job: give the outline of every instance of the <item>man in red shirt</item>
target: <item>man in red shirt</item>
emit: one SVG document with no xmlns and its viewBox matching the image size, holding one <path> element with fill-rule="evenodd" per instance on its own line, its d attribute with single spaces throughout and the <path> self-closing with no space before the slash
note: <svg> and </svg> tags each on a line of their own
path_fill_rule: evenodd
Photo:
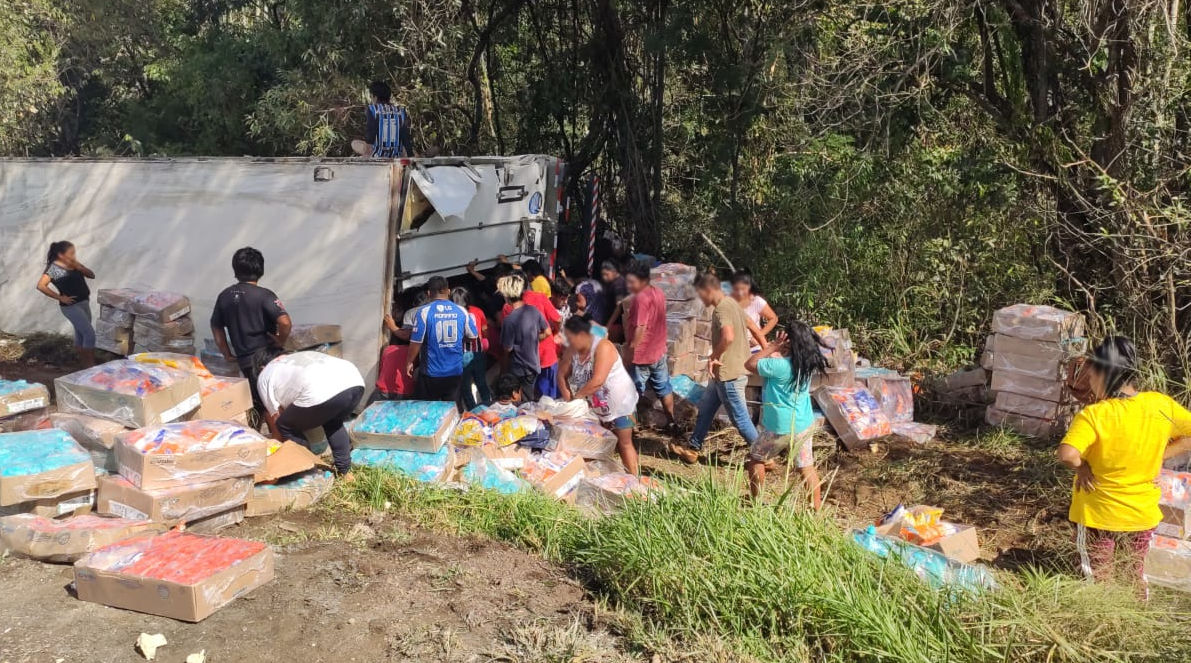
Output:
<svg viewBox="0 0 1191 663">
<path fill-rule="evenodd" d="M 524 304 L 537 309 L 547 321 L 549 327 L 545 337 L 540 340 L 538 348 L 541 369 L 535 384 L 537 396 L 549 396 L 556 399 L 560 396 L 557 383 L 558 351 L 554 336 L 558 333 L 561 322 L 561 316 L 547 295 L 529 289 L 529 279 L 525 279 L 525 289 L 521 297 Z M 506 303 L 501 312 L 501 321 L 512 311 L 512 306 Z"/>
<path fill-rule="evenodd" d="M 631 363 L 631 373 L 638 393 L 643 396 L 650 387 L 660 399 L 669 422 L 669 433 L 677 433 L 677 426 L 674 411 L 674 401 L 666 354 L 667 343 L 666 299 L 663 292 L 650 284 L 650 270 L 642 263 L 634 263 L 627 271 L 625 278 L 627 287 L 632 296 L 625 315 L 624 328 L 627 343 L 626 355 Z"/>
</svg>

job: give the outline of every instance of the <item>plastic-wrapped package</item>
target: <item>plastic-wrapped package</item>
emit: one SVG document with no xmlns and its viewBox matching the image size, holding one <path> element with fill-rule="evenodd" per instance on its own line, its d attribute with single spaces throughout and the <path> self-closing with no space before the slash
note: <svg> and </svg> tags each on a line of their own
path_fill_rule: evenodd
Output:
<svg viewBox="0 0 1191 663">
<path fill-rule="evenodd" d="M 572 497 L 575 489 L 584 476 L 585 462 L 580 456 L 565 451 L 558 450 L 554 451 L 531 454 L 530 461 L 521 472 L 521 477 L 538 490 L 557 499 L 567 500 Z"/>
<path fill-rule="evenodd" d="M 870 392 L 862 388 L 840 388 L 828 387 L 814 391 L 814 398 L 824 413 L 827 420 L 848 449 L 852 450 L 866 447 L 868 442 L 892 434 L 891 422 Z"/>
<path fill-rule="evenodd" d="M 496 445 L 502 447 L 514 444 L 541 429 L 544 425 L 537 417 L 530 415 L 519 415 L 514 417 L 502 420 L 491 427 L 491 438 Z"/>
<path fill-rule="evenodd" d="M 425 483 L 430 483 L 446 481 L 454 468 L 454 455 L 452 447 L 448 445 L 440 448 L 436 453 L 426 453 L 396 449 L 371 449 L 357 448 L 352 451 L 351 456 L 353 464 L 375 467 L 392 470 Z"/>
<path fill-rule="evenodd" d="M 6 549 L 19 555 L 48 562 L 72 562 L 86 554 L 140 533 L 162 531 L 164 526 L 149 522 L 93 515 L 77 515 L 62 519 L 53 519 L 31 514 L 21 514 L 0 518 L 0 550 Z"/>
<path fill-rule="evenodd" d="M 49 416 L 50 426 L 68 432 L 91 456 L 92 461 L 96 468 L 115 473 L 117 468 L 113 447 L 116 442 L 116 436 L 127 429 L 117 422 L 81 414 L 56 412 Z"/>
<path fill-rule="evenodd" d="M 253 489 L 253 480 L 251 476 L 239 477 L 153 490 L 141 490 L 121 476 L 105 476 L 98 479 L 97 511 L 133 520 L 150 520 L 171 526 L 183 522 L 187 523 L 225 512 L 246 502 Z"/>
<path fill-rule="evenodd" d="M 1157 483 L 1161 491 L 1160 503 L 1170 505 L 1184 505 L 1191 506 L 1191 472 L 1177 472 L 1164 469 L 1160 471 Z"/>
<path fill-rule="evenodd" d="M 131 355 L 128 359 L 136 362 L 161 365 L 166 367 L 184 371 L 197 375 L 201 378 L 211 378 L 212 374 L 198 357 L 179 353 L 165 352 L 147 352 Z"/>
<path fill-rule="evenodd" d="M 472 453 L 471 459 L 462 469 L 462 480 L 468 484 L 475 485 L 486 490 L 491 490 L 504 494 L 512 494 L 527 491 L 530 487 L 515 474 L 507 469 L 503 469 L 482 453 Z"/>
<path fill-rule="evenodd" d="M 23 502 L 5 507 L 0 507 L 0 516 L 20 514 L 29 514 L 47 518 L 58 518 L 64 516 L 89 514 L 94 510 L 96 498 L 96 490 L 83 490 L 48 498 Z"/>
<path fill-rule="evenodd" d="M 341 326 L 336 324 L 295 324 L 292 328 L 285 345 L 285 349 L 292 351 L 306 350 L 317 346 L 337 344 L 342 342 L 342 335 Z"/>
<path fill-rule="evenodd" d="M 34 410 L 28 410 L 19 414 L 4 417 L 0 417 L 0 433 L 22 432 L 51 427 L 49 423 L 49 411 L 47 407 Z"/>
<path fill-rule="evenodd" d="M 697 318 L 701 316 L 707 308 L 699 298 L 695 297 L 687 300 L 667 300 L 667 315 L 671 317 L 686 317 Z"/>
<path fill-rule="evenodd" d="M 599 459 L 585 460 L 585 469 L 584 474 L 587 478 L 604 476 L 608 474 L 625 473 L 626 469 L 621 461 L 618 459 Z"/>
<path fill-rule="evenodd" d="M 316 469 L 292 476 L 273 484 L 259 484 L 254 487 L 247 503 L 247 516 L 267 515 L 284 511 L 301 510 L 311 507 L 330 493 L 334 483 L 334 475 L 329 471 Z"/>
<path fill-rule="evenodd" d="M 692 283 L 684 280 L 671 277 L 665 276 L 651 279 L 650 283 L 663 292 L 667 300 L 673 302 L 688 301 L 697 299 L 697 293 Z"/>
<path fill-rule="evenodd" d="M 492 432 L 490 427 L 478 416 L 468 413 L 454 428 L 451 439 L 453 445 L 457 447 L 479 447 L 492 442 Z"/>
<path fill-rule="evenodd" d="M 705 390 L 705 386 L 684 375 L 672 376 L 671 385 L 676 398 L 680 398 L 696 405 L 701 401 Z"/>
<path fill-rule="evenodd" d="M 190 316 L 184 316 L 168 322 L 161 322 L 153 318 L 137 315 L 133 329 L 134 340 L 139 344 L 152 345 L 163 345 L 179 339 L 190 339 L 192 344 L 195 328 L 193 320 Z"/>
<path fill-rule="evenodd" d="M 357 448 L 386 449 L 398 449 L 428 453 L 437 452 L 447 441 L 459 417 L 455 404 L 451 402 L 423 401 L 379 401 L 369 406 L 353 423 L 349 432 Z"/>
<path fill-rule="evenodd" d="M 155 536 L 139 536 L 104 547 L 85 556 L 75 563 L 75 584 L 79 599 L 185 621 L 200 621 L 228 603 L 273 579 L 273 555 L 270 547 L 260 542 L 200 535 L 188 532 L 171 531 Z"/>
<path fill-rule="evenodd" d="M 885 375 L 870 377 L 865 380 L 868 389 L 878 400 L 882 409 L 892 423 L 907 423 L 913 421 L 914 409 L 913 388 L 909 379 L 896 374 L 891 376 Z M 860 381 L 859 372 L 856 378 Z"/>
<path fill-rule="evenodd" d="M 96 294 L 97 303 L 104 307 L 107 307 L 132 313 L 132 300 L 144 292 L 138 289 L 124 288 L 116 289 L 99 289 Z"/>
<path fill-rule="evenodd" d="M 585 473 L 585 478 L 577 485 L 575 501 L 577 506 L 595 508 L 606 513 L 622 508 L 630 499 L 650 499 L 661 487 L 650 477 L 640 477 L 625 473 L 614 473 L 595 476 Z"/>
<path fill-rule="evenodd" d="M 995 333 L 1027 340 L 1057 342 L 1084 336 L 1085 330 L 1083 315 L 1049 306 L 1039 306 L 1024 304 L 1016 304 L 999 310 L 994 314 L 992 328 Z"/>
<path fill-rule="evenodd" d="M 1146 580 L 1152 584 L 1191 593 L 1191 541 L 1166 536 L 1156 535 L 1145 558 L 1144 569 Z"/>
<path fill-rule="evenodd" d="M 28 382 L 24 380 L 6 380 L 0 379 L 0 417 L 7 417 L 34 410 L 43 409 L 49 405 L 50 397 L 47 388 L 42 384 Z"/>
<path fill-rule="evenodd" d="M 995 403 L 996 408 L 1005 412 L 1033 417 L 1046 420 L 1056 420 L 1068 409 L 1064 406 L 1055 402 L 1037 399 L 1027 396 L 1006 392 L 998 392 Z"/>
<path fill-rule="evenodd" d="M 998 352 L 993 354 L 991 360 L 991 370 L 995 372 L 1008 372 L 1044 380 L 1061 381 L 1066 377 L 1067 364 L 1060 360 L 1042 360 L 1037 358 Z"/>
<path fill-rule="evenodd" d="M 101 305 L 97 322 L 104 322 L 116 327 L 126 329 L 133 329 L 135 321 L 135 315 L 131 312 L 105 305 Z"/>
<path fill-rule="evenodd" d="M 208 370 L 214 375 L 224 377 L 243 377 L 238 365 L 235 361 L 230 362 L 224 359 L 222 355 L 218 350 L 213 351 L 206 349 L 202 349 L 199 354 L 199 359 Z"/>
<path fill-rule="evenodd" d="M 892 434 L 918 444 L 925 444 L 931 442 L 935 437 L 937 433 L 937 427 L 934 425 L 912 421 L 910 422 L 896 422 L 892 424 Z"/>
<path fill-rule="evenodd" d="M 219 513 L 214 514 L 188 522 L 185 527 L 186 531 L 198 534 L 213 534 L 235 525 L 242 523 L 246 516 L 247 506 L 242 504 Z"/>
<path fill-rule="evenodd" d="M 66 432 L 57 428 L 0 434 L 0 506 L 8 506 L 24 502 L 50 498 L 95 488 L 95 470 L 89 454 Z"/>
<path fill-rule="evenodd" d="M 1060 403 L 1069 400 L 1069 394 L 1065 383 L 1061 380 L 1037 378 L 1005 371 L 994 371 L 991 375 L 991 389 L 998 393 L 1005 392 L 1056 403 Z"/>
<path fill-rule="evenodd" d="M 255 430 L 230 422 L 199 420 L 140 428 L 117 435 L 116 455 L 120 474 L 141 490 L 167 488 L 252 475 L 264 466 L 269 442 Z"/>
<path fill-rule="evenodd" d="M 1019 338 L 1002 334 L 995 334 L 986 341 L 985 351 L 995 353 L 1001 352 L 1047 360 L 1066 360 L 1086 353 L 1088 345 L 1088 339 L 1083 337 L 1064 339 L 1060 341 L 1042 341 Z"/>
<path fill-rule="evenodd" d="M 97 319 L 95 323 L 96 337 L 96 348 L 121 356 L 125 356 L 133 352 L 132 329 L 117 326 L 112 323 Z"/>
<path fill-rule="evenodd" d="M 111 419 L 131 428 L 154 425 L 176 420 L 199 406 L 201 400 L 199 379 L 192 374 L 167 367 L 119 359 L 58 378 L 55 382 L 59 410 Z"/>
<path fill-rule="evenodd" d="M 144 353 L 159 352 L 190 354 L 196 354 L 197 350 L 193 340 L 189 338 L 183 338 L 179 339 L 173 339 L 157 344 L 142 344 L 139 339 L 135 339 L 132 348 L 132 354 Z"/>
<path fill-rule="evenodd" d="M 816 327 L 816 331 L 825 345 L 819 349 L 826 359 L 829 368 L 841 368 L 854 369 L 855 363 L 855 356 L 849 330 L 845 329 L 834 329 L 830 327 Z"/>
<path fill-rule="evenodd" d="M 525 403 L 516 409 L 518 414 L 529 414 L 536 415 L 540 413 L 544 413 L 556 418 L 596 418 L 585 399 L 576 399 L 568 401 L 559 401 L 547 396 L 543 396 L 536 402 Z"/>
<path fill-rule="evenodd" d="M 682 283 L 693 284 L 698 275 L 698 271 L 695 266 L 679 263 L 664 263 L 653 267 L 650 271 L 651 284 L 656 279 L 669 280 Z"/>
<path fill-rule="evenodd" d="M 598 422 L 590 419 L 558 419 L 551 425 L 551 438 L 556 441 L 558 450 L 571 453 L 587 459 L 598 459 L 611 460 L 617 458 L 617 439 L 615 435 Z"/>
<path fill-rule="evenodd" d="M 129 304 L 129 309 L 138 316 L 138 323 L 142 317 L 154 319 L 163 323 L 167 323 L 189 315 L 191 308 L 190 300 L 183 294 L 161 291 L 147 291 L 138 294 L 132 298 Z"/>
<path fill-rule="evenodd" d="M 1045 439 L 1054 437 L 1065 431 L 1070 422 L 1070 417 L 1064 414 L 1059 420 L 1046 420 L 1004 411 L 994 406 L 989 406 L 986 410 L 985 420 L 989 425 L 1008 428 L 1024 435 Z"/>
<path fill-rule="evenodd" d="M 896 538 L 878 535 L 875 527 L 871 526 L 864 530 L 853 530 L 852 539 L 864 549 L 883 559 L 897 559 L 907 566 L 921 579 L 936 588 L 948 588 L 973 593 L 996 589 L 997 584 L 991 572 L 981 565 L 965 564 L 948 558 L 941 553 L 914 545 Z"/>
</svg>

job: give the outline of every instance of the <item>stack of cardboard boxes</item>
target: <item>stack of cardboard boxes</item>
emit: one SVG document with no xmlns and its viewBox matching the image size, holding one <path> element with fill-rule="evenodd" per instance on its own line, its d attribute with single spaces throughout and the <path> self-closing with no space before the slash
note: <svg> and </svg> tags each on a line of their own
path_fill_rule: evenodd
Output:
<svg viewBox="0 0 1191 663">
<path fill-rule="evenodd" d="M 986 420 L 989 424 L 1007 427 L 1027 435 L 1044 438 L 1053 437 L 1065 430 L 1077 405 L 1066 386 L 1069 361 L 1087 351 L 1083 316 L 1053 307 L 1018 304 L 996 311 L 993 322 L 993 336 L 989 337 L 982 360 L 983 367 L 991 373 L 991 389 L 996 398 L 986 411 Z"/>
<path fill-rule="evenodd" d="M 194 335 L 195 327 L 190 314 L 192 305 L 185 295 L 160 291 L 122 288 L 98 290 L 97 297 L 100 307 L 100 315 L 96 323 L 97 347 L 121 356 L 145 352 L 171 352 L 194 355 L 196 351 Z"/>
<path fill-rule="evenodd" d="M 0 433 L 17 432 L 37 428 L 47 416 L 50 399 L 49 393 L 44 385 L 23 380 L 8 380 L 0 379 Z"/>
<path fill-rule="evenodd" d="M 1155 537 L 1146 558 L 1145 567 L 1146 578 L 1151 583 L 1191 592 L 1191 473 L 1166 469 L 1162 469 L 1158 479 L 1158 484 L 1161 491 L 1160 506 L 1163 518 L 1155 531 Z"/>
<path fill-rule="evenodd" d="M 667 302 L 667 358 L 670 375 L 687 375 L 697 382 L 706 382 L 707 362 L 711 352 L 710 331 L 711 309 L 704 306 L 697 296 L 694 285 L 697 272 L 696 267 L 675 263 L 666 263 L 651 269 L 651 283 L 665 294 Z"/>
</svg>

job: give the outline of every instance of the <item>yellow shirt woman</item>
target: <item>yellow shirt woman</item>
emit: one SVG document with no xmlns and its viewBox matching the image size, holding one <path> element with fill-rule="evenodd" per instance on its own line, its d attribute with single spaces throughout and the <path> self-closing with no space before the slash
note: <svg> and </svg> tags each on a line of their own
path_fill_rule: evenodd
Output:
<svg viewBox="0 0 1191 663">
<path fill-rule="evenodd" d="M 548 297 L 552 295 L 552 289 L 549 281 L 544 275 L 538 275 L 537 277 L 533 278 L 530 285 L 530 289 L 545 295 Z"/>
</svg>

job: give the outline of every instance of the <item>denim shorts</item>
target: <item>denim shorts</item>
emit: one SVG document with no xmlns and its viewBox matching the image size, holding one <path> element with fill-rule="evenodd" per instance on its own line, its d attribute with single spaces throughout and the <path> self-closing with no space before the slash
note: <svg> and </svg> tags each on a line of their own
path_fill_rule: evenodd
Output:
<svg viewBox="0 0 1191 663">
<path fill-rule="evenodd" d="M 618 417 L 611 421 L 605 423 L 613 430 L 619 430 L 632 429 L 636 427 L 637 423 L 636 417 L 632 415 Z"/>
<path fill-rule="evenodd" d="M 815 427 L 813 426 L 803 431 L 793 434 L 777 434 L 767 430 L 762 427 L 758 427 L 759 438 L 750 446 L 749 460 L 765 462 L 776 458 L 784 451 L 789 451 L 794 457 L 794 466 L 800 469 L 813 466 L 814 462 L 813 451 L 813 440 Z"/>
<path fill-rule="evenodd" d="M 646 365 L 632 364 L 631 371 L 634 384 L 639 394 L 644 395 L 648 389 L 652 389 L 658 398 L 662 398 L 673 393 L 669 374 L 667 357 L 664 356 L 652 364 Z"/>
</svg>

